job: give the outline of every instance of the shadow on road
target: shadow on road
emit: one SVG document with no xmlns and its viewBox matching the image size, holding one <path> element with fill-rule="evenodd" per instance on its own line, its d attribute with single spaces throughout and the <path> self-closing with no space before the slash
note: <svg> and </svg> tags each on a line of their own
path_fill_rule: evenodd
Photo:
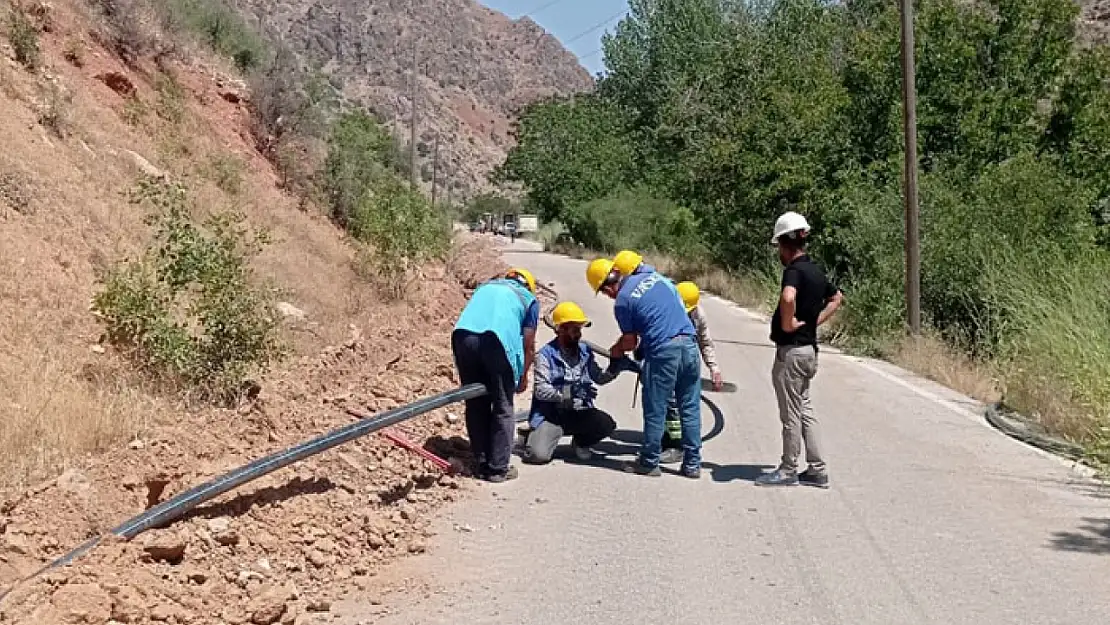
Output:
<svg viewBox="0 0 1110 625">
<path fill-rule="evenodd" d="M 615 440 L 605 440 L 593 446 L 594 450 L 607 456 L 626 455 L 635 455 L 639 450 L 639 445 L 619 442 Z"/>
<path fill-rule="evenodd" d="M 1059 550 L 1098 555 L 1110 555 L 1110 518 L 1097 519 L 1088 517 L 1083 519 L 1084 524 L 1075 531 L 1055 533 L 1051 539 L 1052 547 Z"/>
<path fill-rule="evenodd" d="M 774 469 L 775 467 L 771 465 L 719 465 L 715 463 L 703 462 L 703 469 L 708 470 L 714 482 L 718 482 L 725 483 L 733 481 L 753 481 L 763 473 Z"/>
</svg>

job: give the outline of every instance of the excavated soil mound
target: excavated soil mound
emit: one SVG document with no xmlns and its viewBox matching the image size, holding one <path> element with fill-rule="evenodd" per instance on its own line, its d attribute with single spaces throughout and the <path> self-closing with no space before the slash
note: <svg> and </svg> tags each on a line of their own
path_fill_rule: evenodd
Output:
<svg viewBox="0 0 1110 625">
<path fill-rule="evenodd" d="M 425 550 L 431 513 L 469 488 L 467 479 L 445 476 L 429 463 L 378 435 L 370 435 L 285 468 L 206 503 L 169 527 L 148 531 L 129 542 L 110 537 L 72 565 L 17 584 L 46 563 L 147 508 L 236 467 L 355 420 L 343 410 L 349 406 L 376 413 L 457 386 L 448 337 L 469 289 L 505 268 L 486 242 L 470 239 L 445 266 L 427 270 L 406 303 L 380 308 L 360 327 L 352 326 L 350 340 L 288 366 L 264 381 L 258 398 L 239 409 L 182 413 L 175 424 L 159 427 L 124 447 L 86 460 L 52 481 L 0 500 L 0 588 L 15 588 L 0 604 L 0 623 L 74 623 L 295 623 L 303 615 L 326 610 L 332 601 L 356 589 L 366 589 L 374 572 L 384 560 Z M 465 462 L 467 449 L 459 404 L 398 425 L 392 431 Z"/>
</svg>

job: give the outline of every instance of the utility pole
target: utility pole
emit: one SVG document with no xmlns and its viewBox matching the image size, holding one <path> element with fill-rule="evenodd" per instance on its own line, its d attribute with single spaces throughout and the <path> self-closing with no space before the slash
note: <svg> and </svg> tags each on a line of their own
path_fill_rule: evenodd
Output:
<svg viewBox="0 0 1110 625">
<path fill-rule="evenodd" d="M 436 204 L 437 176 L 439 157 L 439 146 L 440 140 L 438 132 L 435 137 L 434 146 L 434 150 L 431 185 L 431 204 L 434 211 Z"/>
<path fill-rule="evenodd" d="M 341 68 L 343 62 L 343 45 L 342 26 L 343 18 L 342 11 L 340 10 L 336 12 L 335 30 L 334 34 L 336 49 L 336 59 Z"/>
<path fill-rule="evenodd" d="M 410 95 L 411 101 L 410 148 L 410 187 L 414 192 L 417 187 L 417 152 L 416 148 L 418 115 L 417 94 L 417 48 L 415 38 L 412 45 L 411 86 L 411 91 Z"/>
<path fill-rule="evenodd" d="M 921 328 L 920 293 L 920 257 L 919 214 L 917 180 L 917 151 L 914 43 L 914 23 L 913 0 L 900 0 L 901 16 L 901 51 L 903 76 L 904 146 L 905 169 L 904 173 L 905 233 L 905 294 L 907 309 L 907 319 L 912 335 L 919 335 Z"/>
</svg>

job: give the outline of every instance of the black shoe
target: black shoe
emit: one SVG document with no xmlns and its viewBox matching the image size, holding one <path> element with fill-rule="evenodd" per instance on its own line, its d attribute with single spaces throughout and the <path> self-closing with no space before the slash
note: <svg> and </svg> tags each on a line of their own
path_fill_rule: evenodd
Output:
<svg viewBox="0 0 1110 625">
<path fill-rule="evenodd" d="M 510 466 L 504 473 L 491 473 L 484 478 L 491 483 L 501 483 L 518 478 L 518 469 L 514 466 Z"/>
<path fill-rule="evenodd" d="M 827 489 L 829 488 L 829 480 L 827 474 L 819 474 L 807 469 L 807 470 L 797 475 L 799 483 L 804 485 Z"/>
<path fill-rule="evenodd" d="M 658 466 L 652 467 L 647 467 L 643 465 L 637 460 L 628 460 L 623 465 L 623 470 L 626 472 L 635 473 L 639 475 L 645 475 L 651 477 L 659 477 L 663 474 Z"/>
</svg>

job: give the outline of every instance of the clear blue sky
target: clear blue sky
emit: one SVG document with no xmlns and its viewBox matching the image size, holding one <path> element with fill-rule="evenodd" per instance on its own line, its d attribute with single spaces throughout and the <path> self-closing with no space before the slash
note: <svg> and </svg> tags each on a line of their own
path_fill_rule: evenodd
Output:
<svg viewBox="0 0 1110 625">
<path fill-rule="evenodd" d="M 477 0 L 483 4 L 515 19 L 527 15 L 547 31 L 562 41 L 567 48 L 579 58 L 581 64 L 593 75 L 604 70 L 600 49 L 602 35 L 606 32 L 612 32 L 623 14 L 627 13 L 628 5 L 626 0 Z"/>
</svg>

